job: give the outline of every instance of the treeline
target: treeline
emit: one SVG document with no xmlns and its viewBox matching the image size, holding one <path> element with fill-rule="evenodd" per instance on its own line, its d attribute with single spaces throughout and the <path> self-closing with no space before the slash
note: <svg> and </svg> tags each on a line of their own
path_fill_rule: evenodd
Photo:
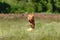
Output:
<svg viewBox="0 0 60 40">
<path fill-rule="evenodd" d="M 30 13 L 35 13 L 48 12 L 56 13 L 60 13 L 60 0 L 0 0 L 0 13 L 27 13 L 25 12 Z"/>
</svg>

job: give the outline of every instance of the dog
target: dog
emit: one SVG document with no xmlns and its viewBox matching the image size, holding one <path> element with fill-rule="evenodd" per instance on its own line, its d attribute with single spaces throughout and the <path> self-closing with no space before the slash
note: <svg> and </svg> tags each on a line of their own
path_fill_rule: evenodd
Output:
<svg viewBox="0 0 60 40">
<path fill-rule="evenodd" d="M 34 29 L 35 27 L 35 25 L 34 14 L 28 14 L 27 19 L 29 23 L 31 29 Z"/>
</svg>

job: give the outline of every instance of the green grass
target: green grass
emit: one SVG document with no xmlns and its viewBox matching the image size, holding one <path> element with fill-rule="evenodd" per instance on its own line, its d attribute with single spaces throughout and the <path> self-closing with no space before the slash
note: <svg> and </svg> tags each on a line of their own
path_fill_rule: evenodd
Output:
<svg viewBox="0 0 60 40">
<path fill-rule="evenodd" d="M 28 20 L 27 22 L 27 20 L 23 18 L 18 18 L 20 19 L 14 18 L 16 19 L 0 19 L 0 40 L 60 40 L 60 21 L 47 20 L 41 19 L 36 19 L 35 22 L 36 26 L 35 24 L 35 29 L 32 31 L 27 31 L 25 30 L 29 28 Z"/>
</svg>

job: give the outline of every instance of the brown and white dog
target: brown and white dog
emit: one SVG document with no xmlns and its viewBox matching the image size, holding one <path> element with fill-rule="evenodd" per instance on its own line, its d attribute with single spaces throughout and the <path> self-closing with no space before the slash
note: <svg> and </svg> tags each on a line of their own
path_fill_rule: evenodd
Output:
<svg viewBox="0 0 60 40">
<path fill-rule="evenodd" d="M 32 30 L 33 29 L 35 28 L 35 25 L 34 14 L 29 14 L 27 17 L 29 24 Z"/>
</svg>

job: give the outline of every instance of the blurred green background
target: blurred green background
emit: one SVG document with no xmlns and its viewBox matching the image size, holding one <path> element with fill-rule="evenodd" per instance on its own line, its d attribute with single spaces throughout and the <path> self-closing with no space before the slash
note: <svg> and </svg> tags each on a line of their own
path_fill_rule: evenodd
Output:
<svg viewBox="0 0 60 40">
<path fill-rule="evenodd" d="M 0 0 L 0 13 L 39 13 L 43 12 L 54 13 L 60 13 L 60 0 Z"/>
</svg>

